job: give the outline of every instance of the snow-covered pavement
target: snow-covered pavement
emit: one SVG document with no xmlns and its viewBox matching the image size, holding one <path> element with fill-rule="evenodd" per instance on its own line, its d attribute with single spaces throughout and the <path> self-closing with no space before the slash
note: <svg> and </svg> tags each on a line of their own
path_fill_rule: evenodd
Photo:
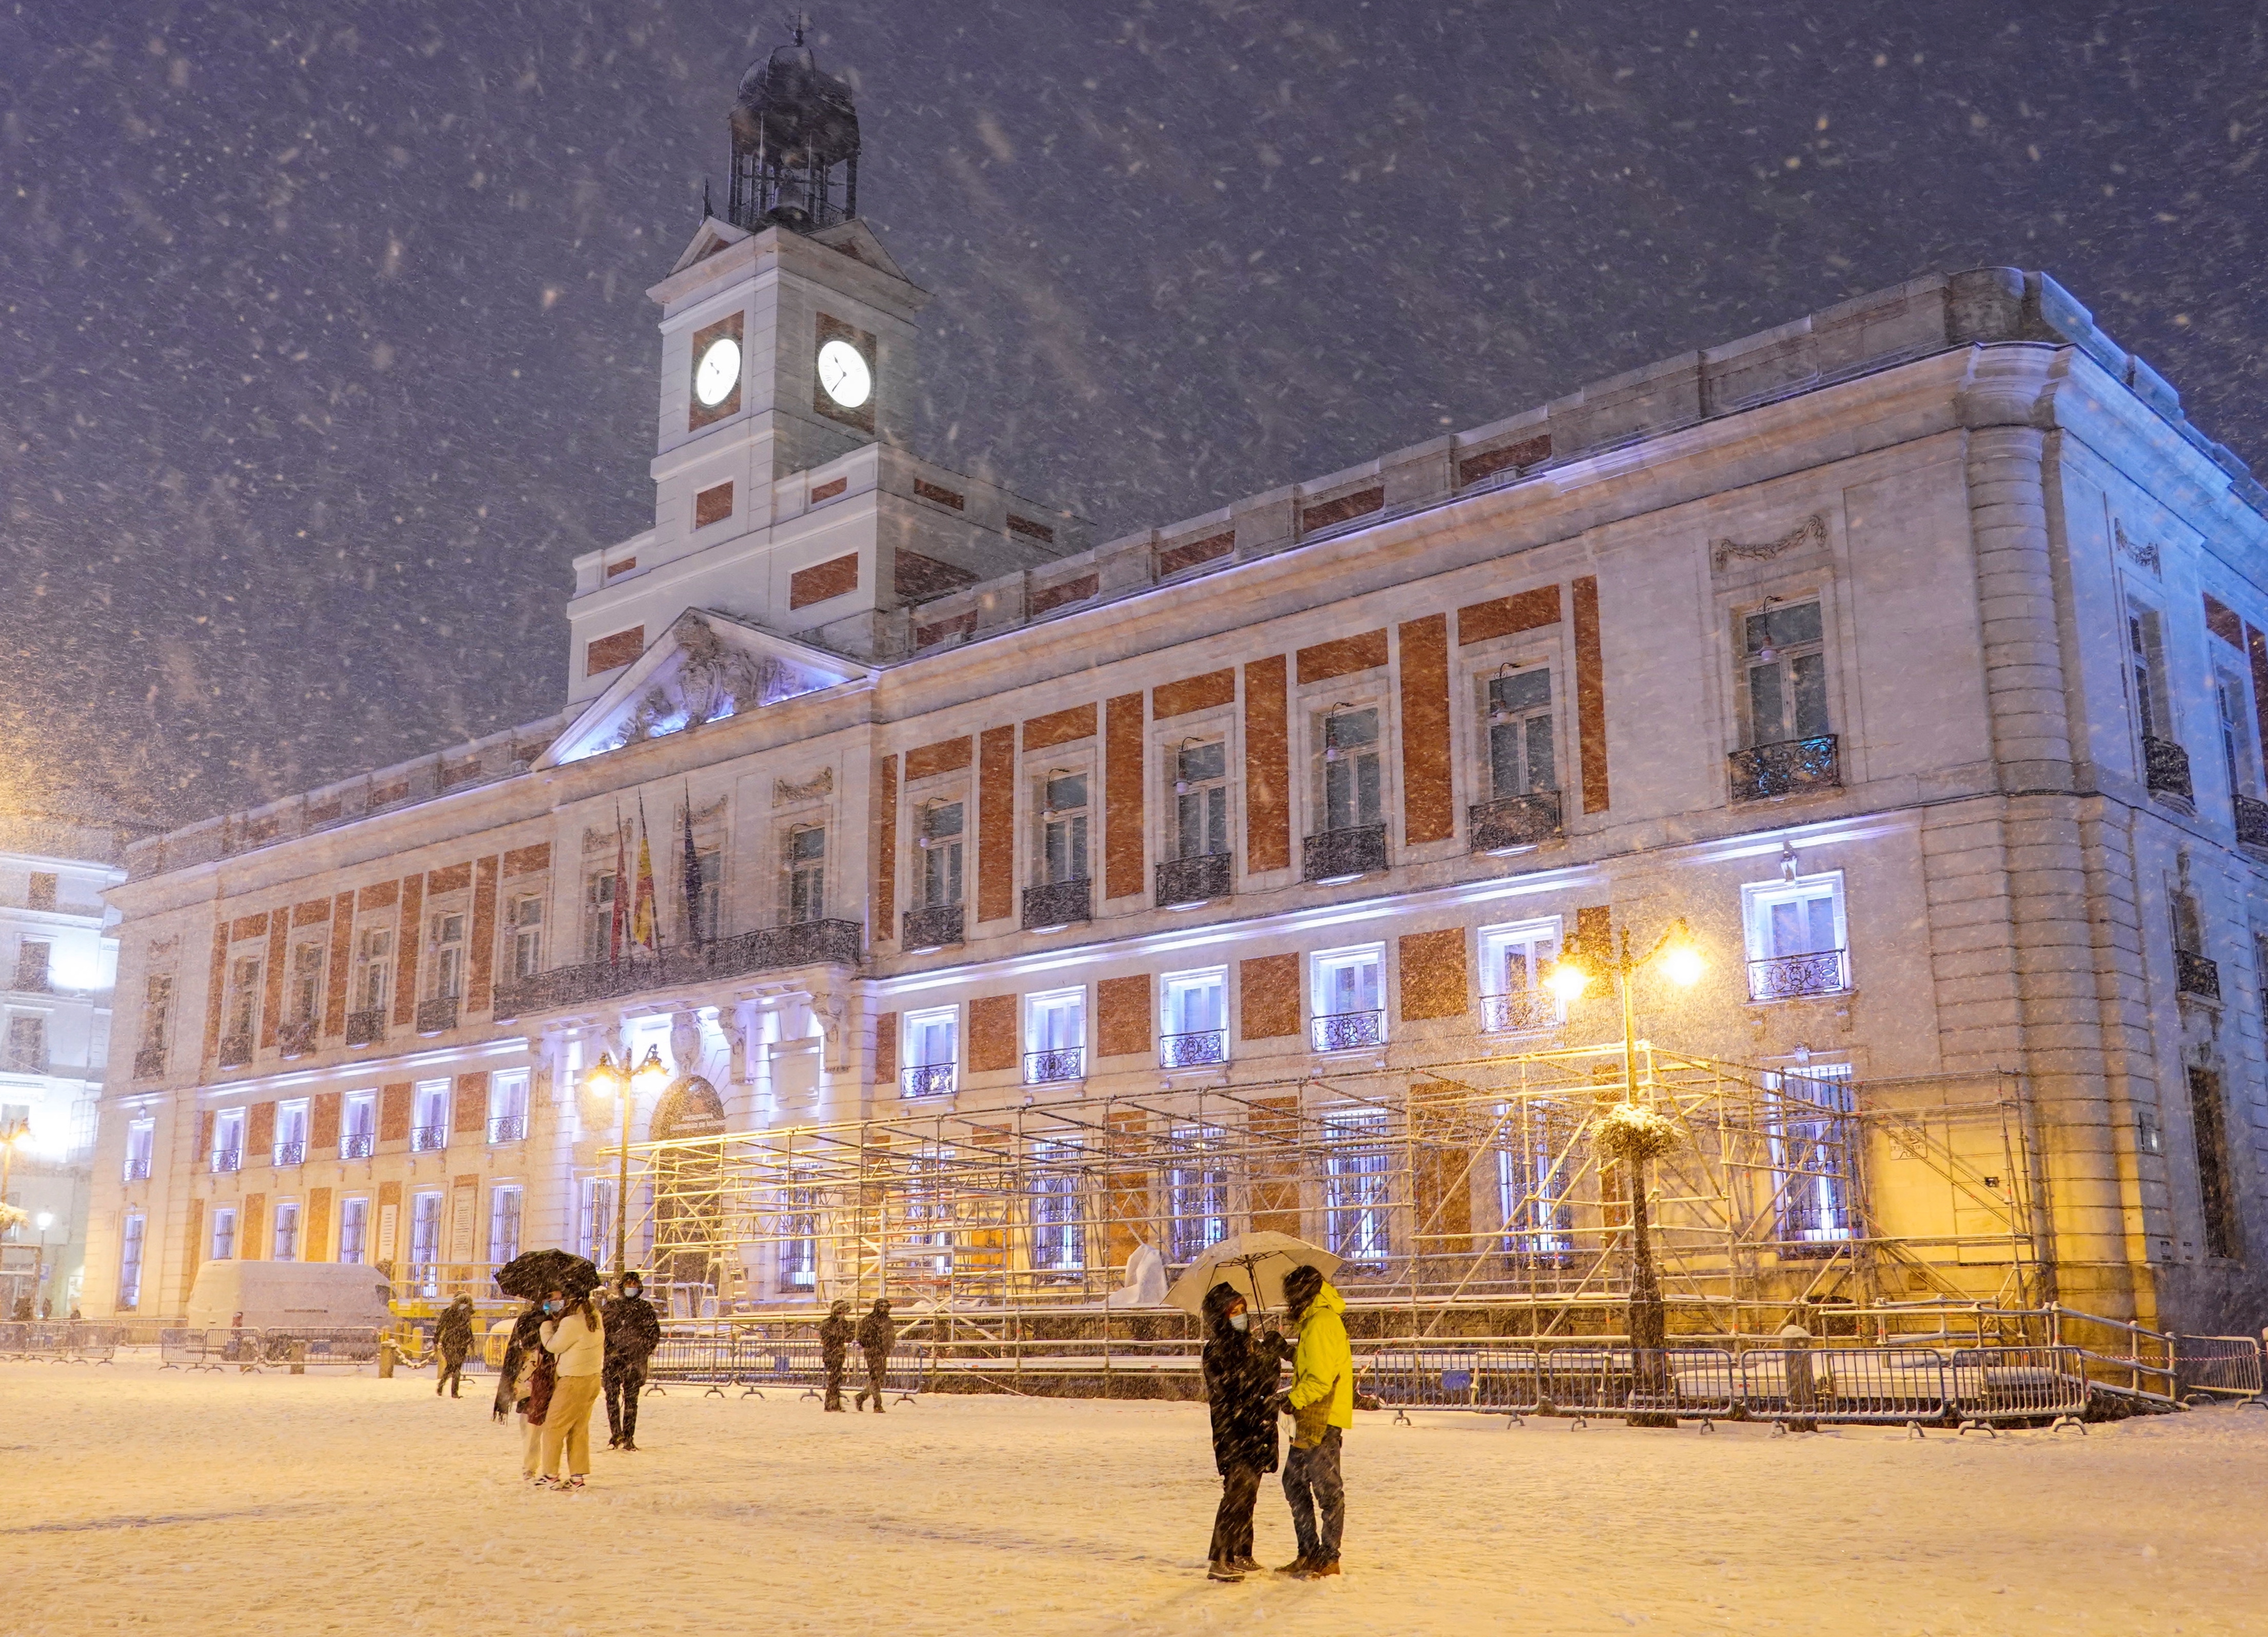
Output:
<svg viewBox="0 0 2268 1637">
<path fill-rule="evenodd" d="M 638 1454 L 597 1453 L 592 1489 L 577 1497 L 526 1492 L 518 1482 L 516 1434 L 490 1422 L 485 1381 L 462 1401 L 436 1401 L 430 1377 L 183 1375 L 134 1362 L 104 1368 L 0 1363 L 0 1631 L 19 1637 L 109 1633 L 603 1633 L 1216 1632 L 1262 1623 L 1271 1637 L 1360 1633 L 2257 1633 L 2268 1628 L 2268 1566 L 2259 1547 L 2268 1479 L 2268 1412 L 2240 1408 L 1989 1442 L 1863 1430 L 1773 1440 L 1757 1427 L 1668 1433 L 1432 1415 L 1406 1427 L 1368 1414 L 1349 1439 L 1346 1574 L 1339 1582 L 1208 1584 L 1201 1566 L 1216 1493 L 1201 1406 L 941 1397 L 874 1417 L 821 1415 L 814 1402 L 705 1398 L 688 1389 L 646 1400 Z M 1258 1555 L 1272 1563 L 1292 1554 L 1285 1503 L 1272 1482 L 1262 1491 Z"/>
</svg>

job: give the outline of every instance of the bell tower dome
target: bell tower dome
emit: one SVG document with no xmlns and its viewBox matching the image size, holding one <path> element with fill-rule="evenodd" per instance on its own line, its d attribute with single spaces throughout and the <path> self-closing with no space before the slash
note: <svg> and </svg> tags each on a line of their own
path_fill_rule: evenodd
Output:
<svg viewBox="0 0 2268 1637">
<path fill-rule="evenodd" d="M 819 70 L 799 22 L 793 43 L 781 46 L 746 70 L 731 115 L 732 170 L 727 216 L 733 225 L 753 232 L 776 225 L 804 234 L 823 230 L 856 217 L 859 127 L 851 92 L 847 83 Z"/>
</svg>

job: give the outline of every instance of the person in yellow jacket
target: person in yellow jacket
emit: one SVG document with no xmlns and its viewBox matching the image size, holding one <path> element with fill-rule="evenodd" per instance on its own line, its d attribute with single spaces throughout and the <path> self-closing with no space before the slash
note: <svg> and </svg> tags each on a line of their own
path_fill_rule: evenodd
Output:
<svg viewBox="0 0 2268 1637">
<path fill-rule="evenodd" d="M 1344 1490 L 1341 1467 L 1342 1434 L 1353 1425 L 1354 1374 L 1351 1348 L 1344 1322 L 1344 1301 L 1316 1269 L 1302 1265 L 1286 1276 L 1284 1286 L 1287 1304 L 1300 1331 L 1293 1358 L 1294 1382 L 1282 1401 L 1294 1416 L 1295 1428 L 1281 1481 L 1292 1515 L 1299 1556 L 1279 1571 L 1304 1580 L 1338 1575 L 1344 1513 Z"/>
</svg>

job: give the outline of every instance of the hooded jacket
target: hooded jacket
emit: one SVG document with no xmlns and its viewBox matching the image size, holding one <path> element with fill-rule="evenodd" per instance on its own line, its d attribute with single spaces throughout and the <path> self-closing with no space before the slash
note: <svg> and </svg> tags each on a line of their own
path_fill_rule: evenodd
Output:
<svg viewBox="0 0 2268 1637">
<path fill-rule="evenodd" d="M 452 1302 L 440 1317 L 436 1334 L 436 1344 L 440 1353 L 447 1358 L 461 1360 L 469 1352 L 473 1342 L 474 1307 L 469 1298 L 460 1296 Z"/>
<path fill-rule="evenodd" d="M 880 1302 L 858 1322 L 855 1333 L 858 1343 L 869 1355 L 887 1353 L 895 1343 L 898 1330 L 885 1305 Z"/>
<path fill-rule="evenodd" d="M 840 1303 L 818 1327 L 818 1338 L 821 1346 L 823 1361 L 829 1365 L 839 1365 L 844 1359 L 857 1327 L 848 1315 L 846 1303 Z"/>
<path fill-rule="evenodd" d="M 1353 1424 L 1353 1368 L 1351 1347 L 1343 1318 L 1346 1304 L 1329 1282 L 1323 1283 L 1302 1316 L 1293 1360 L 1295 1378 L 1287 1397 L 1296 1417 L 1293 1447 L 1305 1449 L 1320 1443 L 1326 1425 L 1350 1429 Z"/>
<path fill-rule="evenodd" d="M 654 1307 L 641 1294 L 621 1294 L 605 1302 L 600 1313 L 605 1332 L 605 1353 L 608 1364 L 643 1367 L 662 1340 L 661 1326 Z"/>
<path fill-rule="evenodd" d="M 1227 1308 L 1235 1293 L 1223 1298 L 1218 1286 L 1204 1298 L 1203 1311 L 1208 1333 L 1202 1357 L 1203 1378 L 1210 1406 L 1212 1442 L 1217 1468 L 1224 1475 L 1238 1466 L 1263 1472 L 1277 1471 L 1278 1461 L 1278 1417 L 1273 1407 L 1281 1362 L 1280 1344 L 1261 1336 L 1238 1331 L 1230 1324 Z"/>
</svg>

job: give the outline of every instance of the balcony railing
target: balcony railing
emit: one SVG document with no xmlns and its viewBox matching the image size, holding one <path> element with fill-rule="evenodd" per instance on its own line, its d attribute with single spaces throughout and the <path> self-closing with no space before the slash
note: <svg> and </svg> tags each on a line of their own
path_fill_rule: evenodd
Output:
<svg viewBox="0 0 2268 1637">
<path fill-rule="evenodd" d="M 955 1088 L 955 1068 L 953 1064 L 908 1066 L 901 1072 L 902 1095 L 909 1098 L 950 1095 Z"/>
<path fill-rule="evenodd" d="M 350 1012 L 346 1014 L 345 1040 L 348 1047 L 362 1047 L 382 1043 L 385 1031 L 385 1011 L 381 1008 Z"/>
<path fill-rule="evenodd" d="M 1756 1002 L 1847 992 L 1850 987 L 1848 951 L 1840 949 L 1787 955 L 1753 960 L 1748 963 L 1749 996 Z"/>
<path fill-rule="evenodd" d="M 1164 908 L 1191 906 L 1231 895 L 1233 889 L 1233 855 L 1221 852 L 1161 862 L 1155 868 L 1155 906 Z"/>
<path fill-rule="evenodd" d="M 317 1026 L 315 1019 L 309 1018 L 281 1024 L 277 1030 L 277 1043 L 281 1056 L 288 1059 L 311 1054 L 315 1049 Z"/>
<path fill-rule="evenodd" d="M 666 950 L 661 955 L 556 969 L 497 986 L 492 1015 L 498 1021 L 659 989 L 771 970 L 824 964 L 857 968 L 863 959 L 861 925 L 856 921 L 828 919 L 763 929 Z"/>
<path fill-rule="evenodd" d="M 959 904 L 946 904 L 909 910 L 902 915 L 902 940 L 906 952 L 916 953 L 961 944 L 964 940 L 964 908 Z"/>
<path fill-rule="evenodd" d="M 523 1114 L 513 1114 L 492 1117 L 489 1122 L 488 1139 L 490 1144 L 500 1144 L 524 1140 L 526 1135 L 526 1117 Z"/>
<path fill-rule="evenodd" d="M 2154 795 L 2169 795 L 2186 802 L 2194 799 L 2188 753 L 2180 744 L 2145 734 L 2142 742 L 2146 787 Z"/>
<path fill-rule="evenodd" d="M 2179 994 L 2218 1003 L 2222 999 L 2217 962 L 2208 957 L 2177 948 L 2175 952 L 2176 972 L 2176 988 Z"/>
<path fill-rule="evenodd" d="M 278 1168 L 301 1165 L 306 1159 L 306 1145 L 304 1140 L 277 1141 L 273 1147 L 273 1164 Z"/>
<path fill-rule="evenodd" d="M 1558 837 L 1562 829 L 1561 794 L 1556 791 L 1538 791 L 1471 806 L 1469 809 L 1469 847 L 1475 852 L 1500 852 L 1528 848 Z"/>
<path fill-rule="evenodd" d="M 160 1041 L 138 1047 L 135 1056 L 133 1068 L 134 1077 L 137 1080 L 160 1078 L 166 1073 L 167 1051 L 165 1043 Z"/>
<path fill-rule="evenodd" d="M 1311 1019 L 1311 1043 L 1316 1051 L 1336 1051 L 1381 1046 L 1384 1037 L 1384 1013 L 1381 1010 L 1318 1014 Z"/>
<path fill-rule="evenodd" d="M 1388 863 L 1386 825 L 1379 824 L 1327 831 L 1304 838 L 1302 880 L 1307 882 L 1323 882 L 1351 879 L 1386 869 Z"/>
<path fill-rule="evenodd" d="M 122 1169 L 122 1181 L 129 1183 L 150 1179 L 151 1173 L 151 1160 L 148 1155 L 129 1157 L 124 1162 Z"/>
<path fill-rule="evenodd" d="M 49 1058 L 43 1049 L 31 1050 L 12 1047 L 7 1053 L 4 1066 L 7 1072 L 20 1074 L 44 1075 L 49 1071 Z"/>
<path fill-rule="evenodd" d="M 1057 930 L 1091 919 L 1092 882 L 1087 878 L 1071 881 L 1037 884 L 1025 889 L 1022 899 L 1021 925 L 1026 930 Z"/>
<path fill-rule="evenodd" d="M 2268 803 L 2238 793 L 2233 799 L 2235 834 L 2239 845 L 2268 850 Z"/>
<path fill-rule="evenodd" d="M 1227 1061 L 1226 1032 L 1225 1029 L 1211 1029 L 1167 1035 L 1160 1039 L 1160 1060 L 1162 1067 L 1174 1069 L 1222 1065 Z"/>
<path fill-rule="evenodd" d="M 1024 1054 L 1024 1084 L 1034 1085 L 1079 1080 L 1084 1078 L 1084 1049 L 1073 1047 L 1044 1050 Z"/>
<path fill-rule="evenodd" d="M 1530 1033 L 1558 1028 L 1561 1021 L 1557 1000 L 1546 990 L 1528 990 L 1481 997 L 1481 1030 L 1490 1034 Z"/>
<path fill-rule="evenodd" d="M 252 1062 L 254 1045 L 253 1035 L 247 1032 L 223 1036 L 218 1043 L 217 1066 L 224 1069 L 246 1066 Z"/>
<path fill-rule="evenodd" d="M 339 1147 L 341 1160 L 370 1159 L 374 1153 L 375 1142 L 374 1133 L 367 1132 L 348 1133 L 341 1139 Z"/>
<path fill-rule="evenodd" d="M 16 971 L 12 987 L 17 993 L 54 993 L 49 969 L 43 963 L 39 965 L 20 967 Z"/>
<path fill-rule="evenodd" d="M 446 1146 L 448 1132 L 446 1125 L 428 1125 L 413 1128 L 410 1134 L 410 1145 L 413 1152 L 432 1152 L 443 1150 Z"/>
<path fill-rule="evenodd" d="M 1728 756 L 1730 793 L 1734 801 L 1766 800 L 1812 789 L 1839 786 L 1840 776 L 1837 735 L 1824 734 L 1733 751 Z"/>
<path fill-rule="evenodd" d="M 459 999 L 454 996 L 440 996 L 419 1001 L 416 1012 L 416 1031 L 422 1037 L 432 1037 L 447 1032 L 457 1027 Z"/>
<path fill-rule="evenodd" d="M 236 1172 L 242 1169 L 242 1152 L 240 1147 L 213 1149 L 210 1157 L 210 1170 L 215 1174 Z"/>
</svg>

